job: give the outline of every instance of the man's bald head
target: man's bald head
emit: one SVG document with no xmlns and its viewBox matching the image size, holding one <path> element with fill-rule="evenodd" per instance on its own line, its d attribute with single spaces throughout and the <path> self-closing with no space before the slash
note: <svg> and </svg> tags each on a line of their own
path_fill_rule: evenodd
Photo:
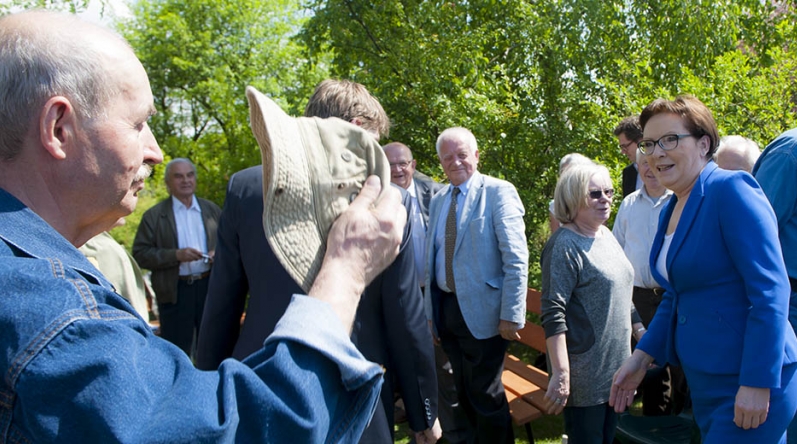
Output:
<svg viewBox="0 0 797 444">
<path fill-rule="evenodd" d="M 108 74 L 108 65 L 133 55 L 132 50 L 124 39 L 104 28 L 87 22 L 68 14 L 45 11 L 30 11 L 6 16 L 0 19 L 0 120 L 3 124 L 0 134 L 0 161 L 14 159 L 22 148 L 25 137 L 36 121 L 42 105 L 52 96 L 64 96 L 71 102 L 79 116 L 87 120 L 100 117 L 104 107 L 119 90 L 118 85 Z"/>
<path fill-rule="evenodd" d="M 162 162 L 162 153 L 146 121 L 155 113 L 150 84 L 144 68 L 127 43 L 111 31 L 64 13 L 33 11 L 0 18 L 0 174 L 0 187 L 32 209 L 68 240 L 77 246 L 102 231 L 109 229 L 117 220 L 133 211 L 152 165 Z"/>
<path fill-rule="evenodd" d="M 714 155 L 714 159 L 719 167 L 728 170 L 741 170 L 750 173 L 757 160 L 760 155 L 760 149 L 757 143 L 747 138 L 737 135 L 730 135 L 722 138 L 718 148 Z"/>
<path fill-rule="evenodd" d="M 414 172 L 416 168 L 416 162 L 413 158 L 411 150 L 405 144 L 398 142 L 392 142 L 383 146 L 383 149 L 390 164 L 391 182 L 403 188 L 408 189 L 411 185 Z"/>
</svg>

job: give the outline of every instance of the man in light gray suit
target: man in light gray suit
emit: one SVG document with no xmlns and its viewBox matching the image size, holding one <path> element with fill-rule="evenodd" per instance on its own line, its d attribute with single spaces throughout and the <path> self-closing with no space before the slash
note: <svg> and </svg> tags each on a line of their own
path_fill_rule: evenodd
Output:
<svg viewBox="0 0 797 444">
<path fill-rule="evenodd" d="M 479 154 L 475 137 L 468 129 L 456 127 L 447 129 L 439 136 L 436 146 L 439 159 L 450 184 L 433 197 L 430 206 L 429 232 L 427 238 L 427 262 L 424 297 L 428 316 L 446 353 L 450 358 L 461 404 L 470 421 L 468 442 L 487 443 L 514 443 L 511 419 L 501 380 L 504 354 L 509 341 L 519 338 L 518 332 L 525 324 L 528 254 L 523 217 L 524 209 L 515 187 L 508 182 L 480 174 L 477 170 Z"/>
</svg>

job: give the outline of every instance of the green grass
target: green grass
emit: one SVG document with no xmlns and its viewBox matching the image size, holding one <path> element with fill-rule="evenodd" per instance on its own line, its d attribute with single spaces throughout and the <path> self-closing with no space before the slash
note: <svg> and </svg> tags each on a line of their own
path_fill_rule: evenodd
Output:
<svg viewBox="0 0 797 444">
<path fill-rule="evenodd" d="M 532 422 L 531 425 L 536 444 L 560 444 L 562 435 L 564 430 L 562 415 L 552 416 L 545 415 L 541 418 Z M 395 443 L 400 444 L 405 444 L 409 443 L 409 435 L 410 431 L 407 426 L 407 422 L 396 426 Z M 515 444 L 526 444 L 529 442 L 524 427 L 520 427 L 514 426 Z M 439 444 L 445 444 L 446 440 L 441 440 Z"/>
</svg>

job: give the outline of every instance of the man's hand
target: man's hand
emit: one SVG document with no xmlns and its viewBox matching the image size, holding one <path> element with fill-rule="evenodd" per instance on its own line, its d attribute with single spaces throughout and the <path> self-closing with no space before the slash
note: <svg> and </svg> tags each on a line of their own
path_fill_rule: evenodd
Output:
<svg viewBox="0 0 797 444">
<path fill-rule="evenodd" d="M 432 427 L 421 432 L 415 432 L 415 440 L 417 444 L 433 444 L 437 442 L 442 436 L 442 431 L 441 426 L 438 419 L 436 419 Z"/>
<path fill-rule="evenodd" d="M 745 429 L 754 429 L 758 427 L 766 421 L 768 413 L 770 396 L 770 389 L 745 386 L 740 386 L 736 396 L 734 410 L 734 423 L 739 427 Z"/>
<path fill-rule="evenodd" d="M 381 190 L 380 179 L 376 176 L 370 176 L 356 198 L 334 223 L 328 236 L 326 253 L 319 273 L 308 294 L 331 304 L 347 328 L 351 328 L 360 296 L 367 285 L 393 261 L 398 254 L 407 216 L 403 208 L 399 191 L 388 185 L 380 200 L 376 202 Z"/>
<path fill-rule="evenodd" d="M 507 340 L 512 341 L 520 339 L 520 336 L 518 332 L 520 328 L 520 324 L 510 321 L 504 320 L 500 320 L 498 329 L 500 334 L 503 338 Z"/>
<path fill-rule="evenodd" d="M 186 248 L 178 249 L 176 253 L 177 260 L 180 262 L 189 262 L 198 260 L 202 259 L 203 252 L 193 248 L 188 247 Z"/>
</svg>

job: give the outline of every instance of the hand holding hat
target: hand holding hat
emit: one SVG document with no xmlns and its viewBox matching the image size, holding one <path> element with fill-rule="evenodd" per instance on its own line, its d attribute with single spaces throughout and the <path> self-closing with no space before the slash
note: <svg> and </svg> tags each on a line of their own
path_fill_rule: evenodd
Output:
<svg viewBox="0 0 797 444">
<path fill-rule="evenodd" d="M 360 296 L 367 285 L 391 263 L 398 254 L 407 215 L 402 206 L 400 193 L 389 185 L 383 190 L 378 176 L 369 176 L 359 194 L 334 223 L 328 235 L 326 251 L 321 268 L 309 293 L 313 297 L 329 302 L 347 327 L 353 322 Z"/>
<path fill-rule="evenodd" d="M 383 185 L 371 185 L 376 196 L 368 199 L 369 205 L 377 203 L 390 188 L 389 182 L 389 164 L 381 147 L 373 137 L 361 128 L 337 118 L 321 119 L 288 116 L 277 104 L 252 87 L 247 87 L 246 93 L 250 106 L 250 125 L 262 153 L 264 207 L 263 222 L 265 235 L 274 253 L 285 269 L 305 291 L 309 291 L 322 265 L 330 229 L 337 218 L 343 214 L 360 191 L 368 176 L 377 175 Z M 374 258 L 377 264 L 363 263 L 359 272 L 370 281 L 374 277 L 369 270 L 380 268 L 382 258 Z M 350 279 L 348 274 L 337 275 L 339 281 Z M 364 233 L 352 233 L 355 240 Z M 357 223 L 356 228 L 368 226 Z"/>
</svg>

